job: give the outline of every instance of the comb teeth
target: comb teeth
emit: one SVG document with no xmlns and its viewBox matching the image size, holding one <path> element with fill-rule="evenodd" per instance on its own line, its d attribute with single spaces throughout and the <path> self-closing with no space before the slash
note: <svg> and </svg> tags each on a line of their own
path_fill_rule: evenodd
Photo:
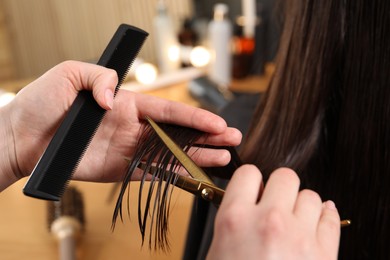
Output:
<svg viewBox="0 0 390 260">
<path fill-rule="evenodd" d="M 48 200 L 59 200 L 79 163 L 92 138 L 101 122 L 105 114 L 105 110 L 98 105 L 89 91 L 80 91 L 64 120 L 61 124 L 32 173 L 23 190 L 25 195 Z M 132 63 L 139 52 L 148 34 L 144 31 L 138 28 L 123 24 L 118 27 L 116 32 L 99 60 L 97 64 L 115 70 L 118 75 L 118 84 L 115 90 L 116 94 L 126 75 Z"/>
<path fill-rule="evenodd" d="M 47 165 L 48 167 L 39 187 L 40 190 L 43 190 L 47 193 L 61 197 L 74 171 L 77 167 L 91 140 L 96 131 L 98 126 L 102 120 L 105 112 L 94 100 L 89 91 L 82 91 L 80 94 L 84 101 L 82 106 L 63 140 L 62 144 L 58 148 L 56 155 L 53 160 Z"/>
</svg>

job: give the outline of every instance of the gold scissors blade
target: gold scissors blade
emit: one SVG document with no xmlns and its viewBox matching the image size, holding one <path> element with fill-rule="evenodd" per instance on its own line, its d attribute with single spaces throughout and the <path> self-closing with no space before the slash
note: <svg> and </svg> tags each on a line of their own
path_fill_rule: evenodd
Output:
<svg viewBox="0 0 390 260">
<path fill-rule="evenodd" d="M 213 182 L 201 168 L 195 164 L 195 163 L 177 144 L 149 117 L 146 117 L 146 119 L 164 143 L 173 154 L 176 158 L 188 172 L 192 177 L 201 181 L 202 182 L 215 186 Z"/>
</svg>

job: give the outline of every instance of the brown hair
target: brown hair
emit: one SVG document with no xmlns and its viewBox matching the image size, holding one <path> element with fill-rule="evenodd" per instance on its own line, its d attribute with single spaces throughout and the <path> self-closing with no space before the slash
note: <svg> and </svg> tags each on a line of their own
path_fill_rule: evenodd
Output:
<svg viewBox="0 0 390 260">
<path fill-rule="evenodd" d="M 285 166 L 293 168 L 301 175 L 302 187 L 316 190 L 324 200 L 331 199 L 335 201 L 342 218 L 349 218 L 353 221 L 350 227 L 343 229 L 339 254 L 341 259 L 387 259 L 390 255 L 388 244 L 390 237 L 390 133 L 390 0 L 292 0 L 287 2 L 285 22 L 276 64 L 276 71 L 273 79 L 257 108 L 241 151 L 241 155 L 244 163 L 255 163 L 266 177 L 277 167 Z"/>
<path fill-rule="evenodd" d="M 114 229 L 118 217 L 123 220 L 123 206 L 126 190 L 130 189 L 130 182 L 133 175 L 138 168 L 143 168 L 141 180 L 139 185 L 138 208 L 138 222 L 143 244 L 145 239 L 145 235 L 149 233 L 148 245 L 150 249 L 166 251 L 170 251 L 168 234 L 169 228 L 169 223 L 170 201 L 173 189 L 177 179 L 175 173 L 180 166 L 177 160 L 163 142 L 154 130 L 149 124 L 144 124 L 133 158 L 129 159 L 129 164 L 123 179 L 119 192 L 112 220 L 112 229 Z M 159 123 L 159 125 L 186 153 L 193 146 L 195 146 L 195 142 L 205 133 L 195 129 L 174 125 Z M 142 199 L 142 191 L 148 178 L 150 183 L 146 199 Z M 129 197 L 127 197 L 127 209 L 129 215 Z"/>
<path fill-rule="evenodd" d="M 267 91 L 262 97 L 252 119 L 251 125 L 240 151 L 241 157 L 244 163 L 254 163 L 260 168 L 266 179 L 276 167 L 287 166 L 297 171 L 302 181 L 302 188 L 309 188 L 318 192 L 324 200 L 330 199 L 335 201 L 342 218 L 352 219 L 352 225 L 343 229 L 339 255 L 340 259 L 387 259 L 390 254 L 388 244 L 390 236 L 390 134 L 390 0 L 288 0 L 285 7 L 284 29 L 281 38 L 274 77 Z M 122 197 L 130 179 L 125 179 L 115 212 L 114 219 L 121 214 Z M 173 134 L 181 132 L 174 126 L 166 131 Z M 141 232 L 145 232 L 145 222 L 140 221 Z M 138 148 L 143 152 L 149 149 Z M 136 158 L 143 158 L 143 153 Z M 183 144 L 189 144 L 187 139 Z"/>
</svg>

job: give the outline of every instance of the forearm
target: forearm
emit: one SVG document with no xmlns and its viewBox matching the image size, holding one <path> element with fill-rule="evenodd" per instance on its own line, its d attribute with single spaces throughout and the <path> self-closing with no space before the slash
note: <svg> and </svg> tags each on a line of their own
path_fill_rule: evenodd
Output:
<svg viewBox="0 0 390 260">
<path fill-rule="evenodd" d="M 14 155 L 14 144 L 12 130 L 10 123 L 9 116 L 10 115 L 9 111 L 9 107 L 0 108 L 0 137 L 2 141 L 0 143 L 0 192 L 2 191 L 12 184 L 18 180 L 18 179 L 14 173 L 13 166 L 12 158 Z"/>
</svg>

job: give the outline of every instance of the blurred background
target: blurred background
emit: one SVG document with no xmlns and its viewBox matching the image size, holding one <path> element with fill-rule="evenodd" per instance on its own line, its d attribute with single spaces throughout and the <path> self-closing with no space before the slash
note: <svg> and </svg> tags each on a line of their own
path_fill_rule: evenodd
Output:
<svg viewBox="0 0 390 260">
<path fill-rule="evenodd" d="M 139 27 L 150 33 L 150 35 L 139 56 L 143 59 L 155 64 L 157 63 L 154 29 L 154 19 L 157 14 L 156 8 L 158 0 L 114 0 L 110 1 L 98 0 L 69 0 L 65 1 L 57 0 L 41 0 L 37 1 L 21 0 L 0 0 L 0 80 L 7 80 L 36 77 L 40 75 L 53 66 L 65 60 L 72 59 L 93 62 L 97 61 L 119 24 L 126 23 Z M 242 15 L 241 1 L 235 0 L 226 1 L 204 0 L 168 0 L 159 2 L 165 2 L 175 31 L 178 36 L 186 19 L 192 21 L 192 27 L 198 35 L 197 44 L 204 40 L 204 26 L 213 15 L 213 8 L 216 3 L 226 3 L 229 7 L 228 16 L 234 25 L 236 18 Z M 262 22 L 264 26 L 267 22 L 268 33 L 261 44 L 267 41 L 267 45 L 272 46 L 265 50 L 269 60 L 273 58 L 275 46 L 273 38 L 277 37 L 277 28 L 266 20 L 271 11 L 272 0 L 257 1 L 257 14 L 263 13 Z"/>
<path fill-rule="evenodd" d="M 38 1 L 20 0 L 0 0 L 0 80 L 17 78 L 34 77 L 41 74 L 61 61 L 72 59 L 94 62 L 98 59 L 120 23 L 127 23 L 143 29 L 148 32 L 153 31 L 153 18 L 156 14 L 156 1 L 146 0 L 115 0 L 111 1 L 99 0 L 69 0 L 65 1 L 57 0 L 42 0 Z M 191 0 L 166 0 L 170 13 L 177 23 L 186 18 L 191 16 L 193 8 Z M 154 35 L 152 33 L 144 46 L 140 56 L 155 63 Z"/>
<path fill-rule="evenodd" d="M 204 108 L 217 112 L 238 95 L 263 92 L 273 71 L 273 61 L 277 48 L 280 28 L 273 0 L 230 0 L 226 1 L 204 0 L 47 0 L 0 0 L 0 105 L 5 104 L 23 87 L 52 67 L 65 60 L 76 60 L 96 63 L 120 23 L 125 23 L 138 27 L 150 33 L 128 79 L 122 87 Z M 175 191 L 171 223 L 171 253 L 151 253 L 145 245 L 142 249 L 135 208 L 130 219 L 119 225 L 113 233 L 110 229 L 113 204 L 106 201 L 113 187 L 109 184 L 84 183 L 74 182 L 84 195 L 86 227 L 78 259 L 181 259 L 186 241 L 187 228 L 193 200 L 192 195 L 179 190 Z M 0 194 L 0 245 L 1 259 L 57 259 L 57 242 L 47 229 L 45 202 L 22 196 L 22 187 L 27 180 L 23 179 Z M 222 43 L 227 46 L 226 52 L 218 55 L 216 51 Z M 138 190 L 136 186 L 131 192 L 132 202 L 136 202 Z M 213 78 L 213 74 L 226 75 L 225 79 Z M 221 43 L 218 39 L 229 39 Z M 216 71 L 210 70 L 213 65 Z"/>
</svg>

